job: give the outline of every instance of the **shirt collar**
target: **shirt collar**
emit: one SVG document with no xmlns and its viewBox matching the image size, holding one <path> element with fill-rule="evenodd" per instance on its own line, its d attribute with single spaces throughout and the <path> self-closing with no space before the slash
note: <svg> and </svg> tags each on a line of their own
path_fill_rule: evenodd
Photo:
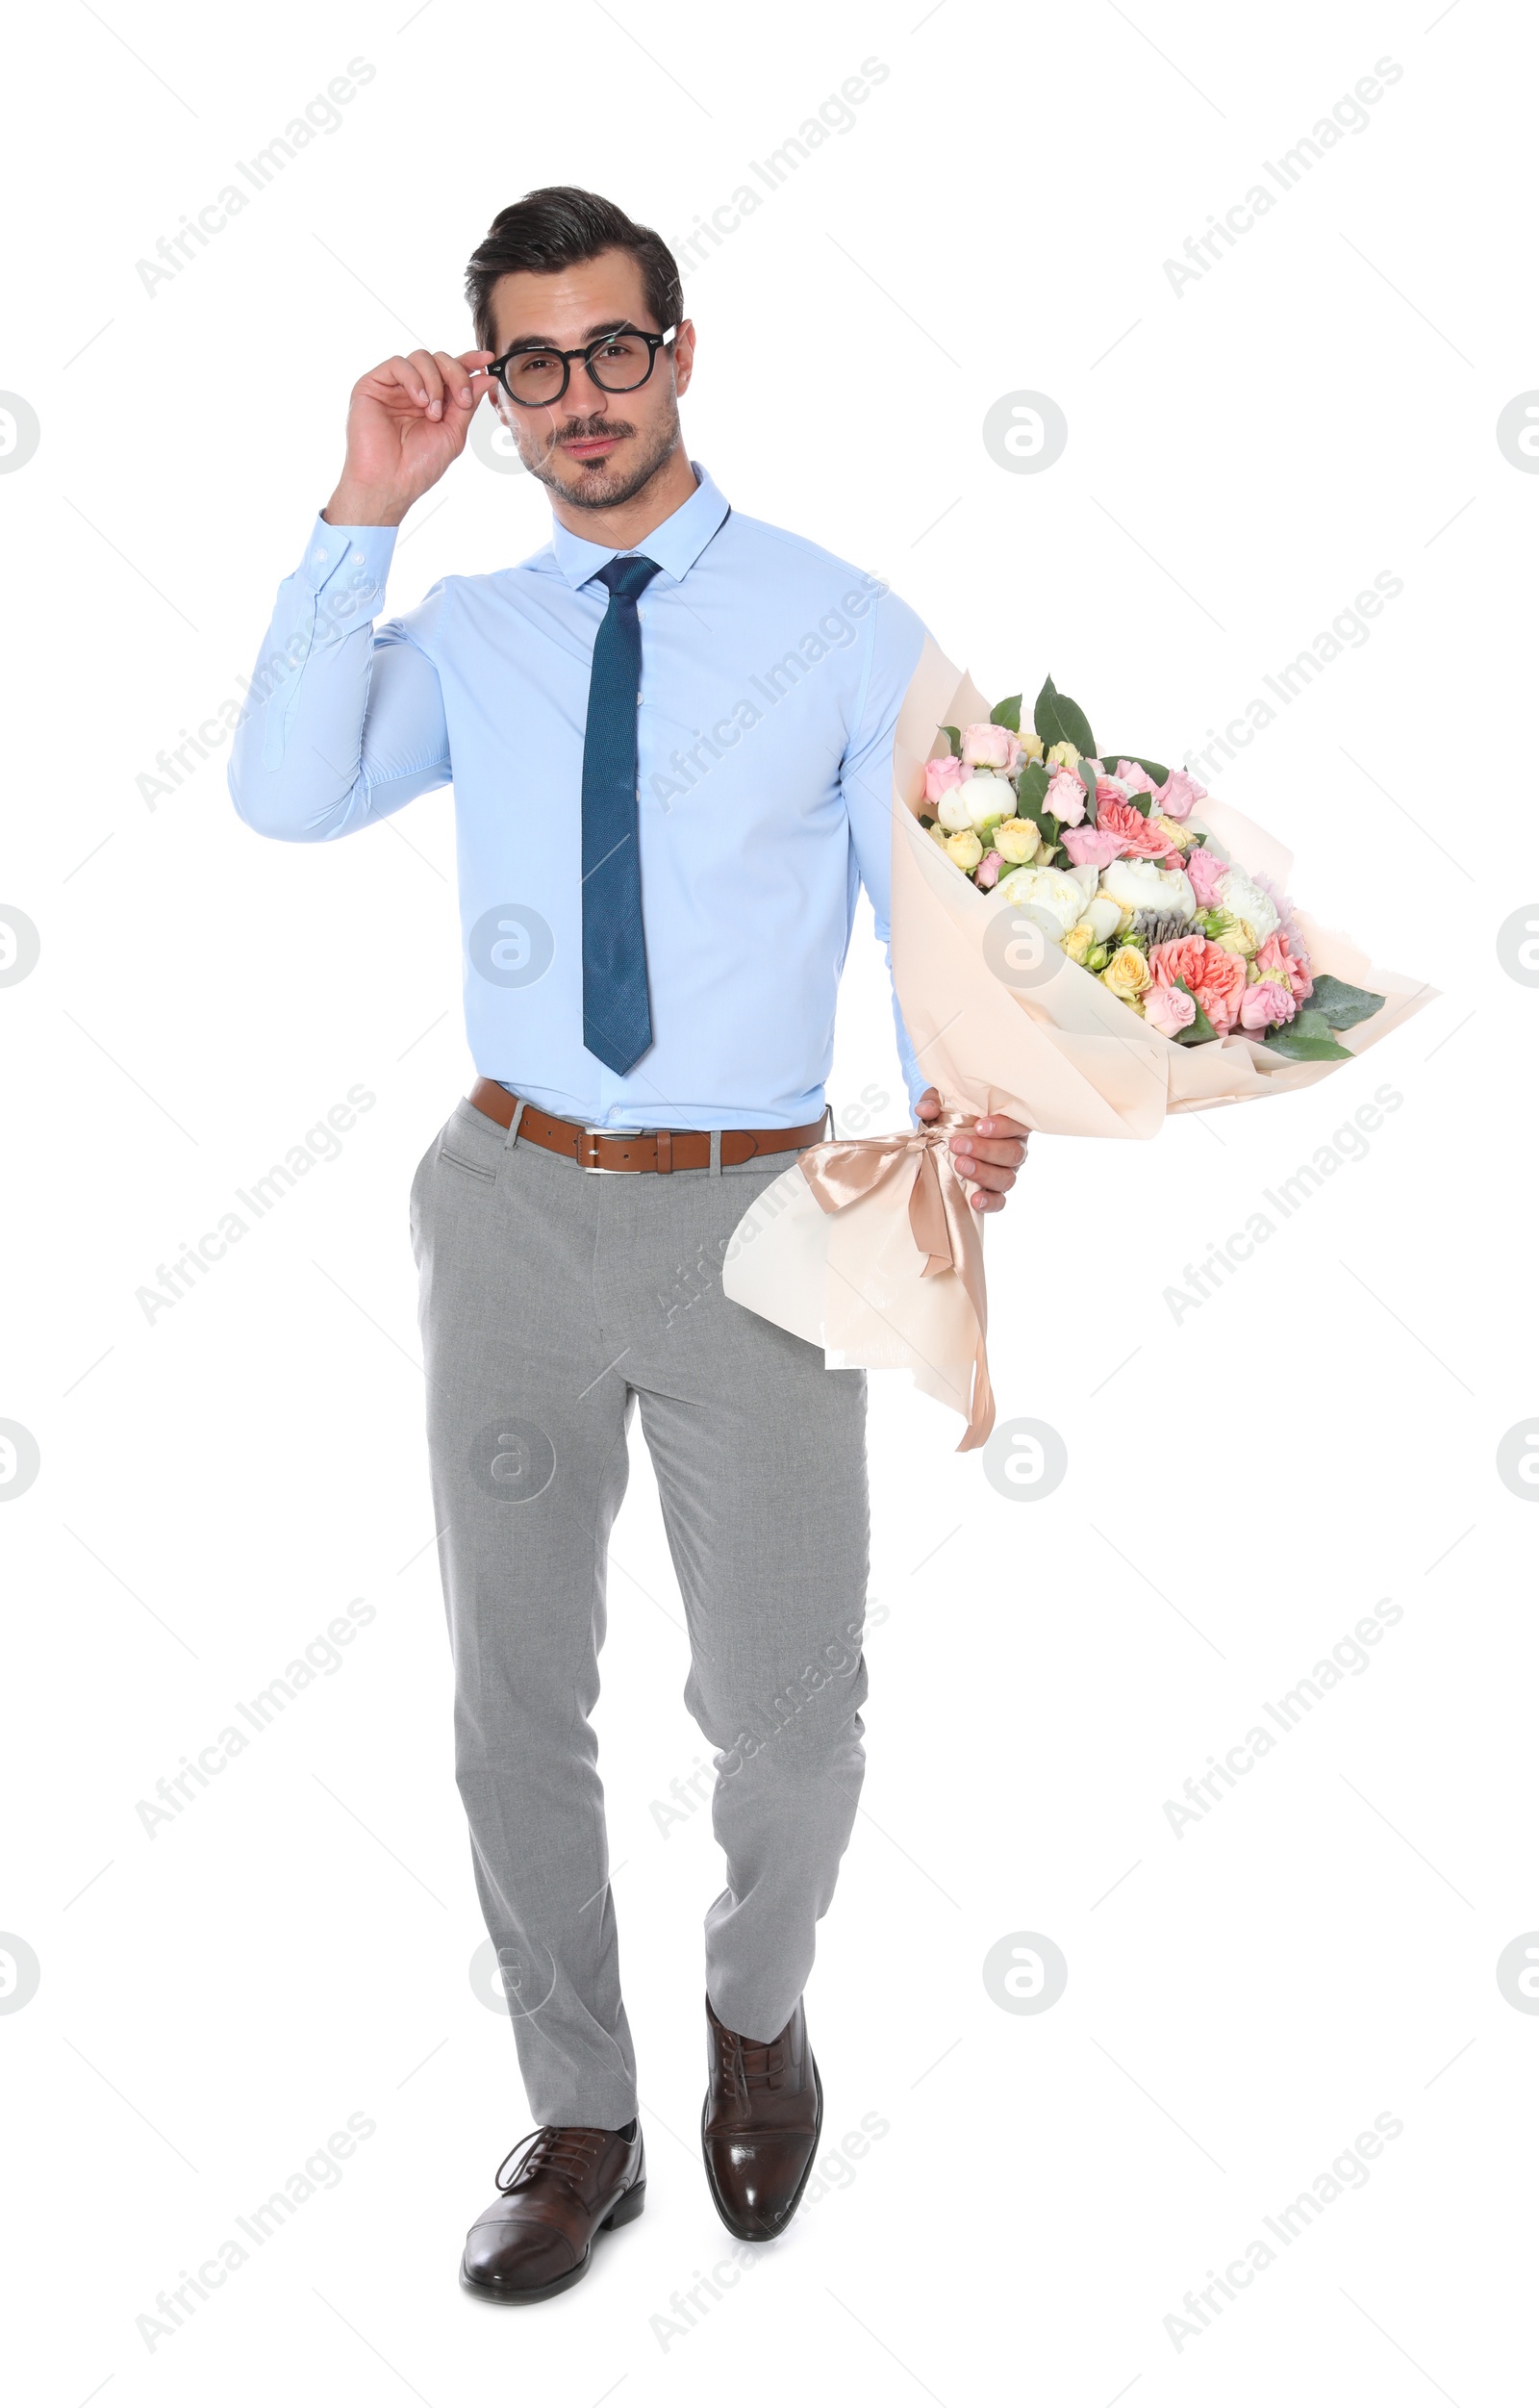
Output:
<svg viewBox="0 0 1539 2408">
<path fill-rule="evenodd" d="M 675 582 L 682 580 L 728 516 L 729 504 L 700 463 L 690 462 L 698 482 L 694 492 L 668 518 L 632 548 L 656 562 Z M 607 562 L 618 556 L 616 547 L 606 547 L 577 536 L 556 519 L 552 530 L 552 547 L 558 568 L 573 590 L 589 582 Z"/>
</svg>

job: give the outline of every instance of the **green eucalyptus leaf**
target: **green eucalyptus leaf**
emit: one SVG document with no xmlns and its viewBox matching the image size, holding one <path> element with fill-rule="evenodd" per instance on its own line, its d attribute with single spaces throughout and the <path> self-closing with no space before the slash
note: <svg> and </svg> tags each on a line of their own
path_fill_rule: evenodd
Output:
<svg viewBox="0 0 1539 2408">
<path fill-rule="evenodd" d="M 1338 1044 L 1324 1015 L 1307 1008 L 1300 1011 L 1286 1025 L 1268 1027 L 1263 1042 L 1285 1059 L 1305 1061 L 1320 1060 L 1348 1060 L 1353 1058 L 1348 1050 Z"/>
<path fill-rule="evenodd" d="M 1306 1009 L 1309 1015 L 1318 1015 L 1333 1032 L 1347 1029 L 1371 1017 L 1384 1005 L 1385 998 L 1324 973 L 1316 977 Z"/>
<path fill-rule="evenodd" d="M 942 724 L 937 732 L 946 737 L 950 753 L 954 756 L 960 755 L 961 744 L 961 736 L 959 728 L 946 724 Z"/>
<path fill-rule="evenodd" d="M 1049 675 L 1046 680 L 1034 706 L 1034 728 L 1047 747 L 1063 742 L 1069 743 L 1082 755 L 1095 758 L 1097 749 L 1088 720 L 1078 704 L 1058 691 Z"/>
<path fill-rule="evenodd" d="M 1019 694 L 997 703 L 990 713 L 991 722 L 1004 727 L 1014 733 L 1020 733 L 1020 713 L 1022 697 Z"/>
</svg>

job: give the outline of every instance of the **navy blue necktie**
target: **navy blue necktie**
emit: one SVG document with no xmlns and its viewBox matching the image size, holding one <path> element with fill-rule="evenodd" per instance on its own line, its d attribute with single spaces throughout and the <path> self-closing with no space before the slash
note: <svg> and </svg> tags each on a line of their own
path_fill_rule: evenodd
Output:
<svg viewBox="0 0 1539 2408">
<path fill-rule="evenodd" d="M 585 1048 L 619 1076 L 628 1073 L 652 1043 L 639 860 L 637 723 L 641 672 L 641 633 L 636 600 L 660 568 L 642 554 L 614 558 L 596 573 L 611 596 L 593 649 L 586 726 L 582 784 L 583 961 L 583 1040 Z"/>
</svg>

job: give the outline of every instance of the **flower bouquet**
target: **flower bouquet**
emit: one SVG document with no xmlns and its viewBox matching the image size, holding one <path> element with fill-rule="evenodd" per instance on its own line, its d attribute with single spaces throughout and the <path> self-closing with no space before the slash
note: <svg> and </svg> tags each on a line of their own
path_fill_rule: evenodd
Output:
<svg viewBox="0 0 1539 2408">
<path fill-rule="evenodd" d="M 1290 1060 L 1327 1061 L 1351 1058 L 1335 1034 L 1379 1012 L 1388 999 L 1324 972 L 1317 991 L 1306 946 L 1287 900 L 1268 878 L 1227 858 L 1197 811 L 1207 792 L 1187 773 L 1140 756 L 1097 758 L 1086 714 L 1047 679 L 1036 700 L 1033 730 L 1021 734 L 1019 694 L 997 705 L 985 722 L 940 728 L 948 749 L 926 762 L 921 824 L 980 893 L 994 893 L 1165 1037 L 1187 1046 L 1212 1042 L 1240 1027 Z M 1022 970 L 1042 961 L 1041 945 L 1015 959 Z"/>
<path fill-rule="evenodd" d="M 1385 1035 L 1432 997 L 1428 985 L 1375 967 L 1348 937 L 1319 926 L 1286 900 L 1292 856 L 1261 828 L 1205 792 L 1182 770 L 1096 744 L 1084 713 L 1047 679 L 1022 734 L 1019 697 L 994 707 L 927 639 L 897 716 L 893 761 L 891 963 L 903 1019 L 922 1069 L 944 1101 L 941 1119 L 912 1132 L 812 1146 L 755 1200 L 728 1245 L 722 1286 L 738 1302 L 823 1348 L 828 1367 L 906 1368 L 920 1387 L 964 1415 L 963 1450 L 982 1445 L 992 1427 L 981 1229 L 949 1155 L 951 1131 L 974 1116 L 1006 1115 L 1045 1132 L 1085 1137 L 1151 1137 L 1167 1116 L 1309 1086 Z"/>
</svg>

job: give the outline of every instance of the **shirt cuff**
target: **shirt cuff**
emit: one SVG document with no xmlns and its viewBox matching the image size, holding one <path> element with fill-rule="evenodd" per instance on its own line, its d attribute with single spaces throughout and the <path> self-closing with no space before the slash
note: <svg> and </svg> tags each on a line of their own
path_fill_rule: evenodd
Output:
<svg viewBox="0 0 1539 2408">
<path fill-rule="evenodd" d="M 328 590 L 358 596 L 353 613 L 374 617 L 382 600 L 398 533 L 394 526 L 373 525 L 352 527 L 329 524 L 317 514 L 301 566 L 302 582 L 316 596 Z"/>
</svg>

